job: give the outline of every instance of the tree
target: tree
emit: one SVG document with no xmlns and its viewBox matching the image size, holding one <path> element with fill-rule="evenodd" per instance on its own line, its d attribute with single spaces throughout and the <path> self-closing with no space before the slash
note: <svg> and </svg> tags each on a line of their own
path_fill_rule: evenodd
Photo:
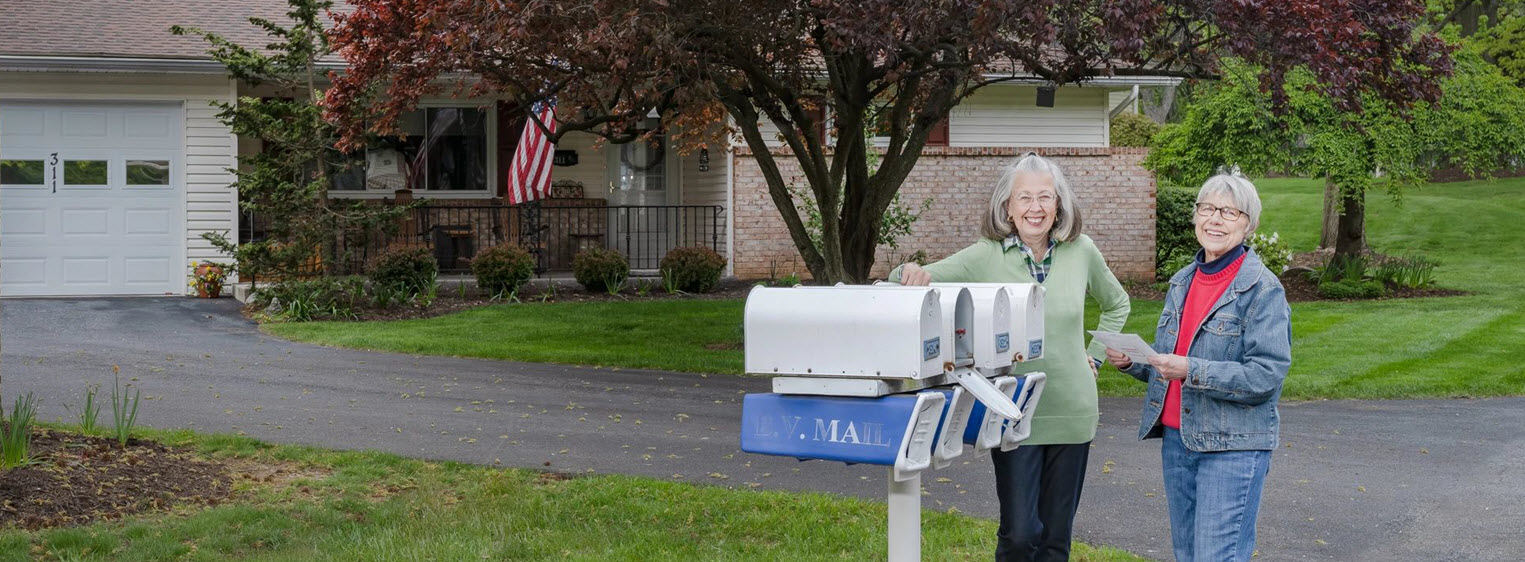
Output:
<svg viewBox="0 0 1525 562">
<path fill-rule="evenodd" d="M 385 132 L 424 95 L 444 91 L 527 102 L 556 97 L 559 109 L 553 140 L 572 131 L 587 131 L 619 143 L 639 138 L 638 126 L 652 111 L 660 115 L 670 134 L 691 138 L 725 117 L 754 155 L 795 245 L 814 278 L 824 281 L 867 281 L 885 210 L 916 163 L 931 130 L 962 100 L 985 86 L 1010 80 L 1064 85 L 1107 74 L 1216 78 L 1219 57 L 1234 54 L 1263 67 L 1262 86 L 1278 92 L 1289 69 L 1304 66 L 1320 79 L 1320 88 L 1343 109 L 1358 109 L 1366 93 L 1404 105 L 1438 96 L 1435 80 L 1450 70 L 1447 49 L 1435 36 L 1414 32 L 1425 6 L 1416 0 L 1298 0 L 1268 3 L 1148 0 L 1011 1 L 799 0 L 504 0 L 356 0 L 353 13 L 338 16 L 332 40 L 350 65 L 325 100 L 336 116 L 347 116 L 346 139 L 360 139 L 368 127 Z M 777 162 L 782 157 L 796 158 L 822 220 L 819 248 L 813 241 Z M 869 170 L 864 131 L 881 129 L 889 139 L 877 171 Z M 769 149 L 763 121 L 777 128 L 785 150 Z"/>
<path fill-rule="evenodd" d="M 1432 27 L 1439 29 L 1454 26 L 1454 31 L 1475 47 L 1485 60 L 1497 65 L 1504 74 L 1525 87 L 1525 0 L 1431 0 Z"/>
<path fill-rule="evenodd" d="M 258 49 L 240 46 L 219 35 L 194 28 L 171 27 L 172 34 L 202 36 L 211 46 L 209 52 L 238 81 L 251 86 L 269 85 L 275 93 L 271 98 L 242 97 L 235 103 L 214 102 L 221 121 L 241 138 L 258 140 L 262 144 L 260 153 L 240 157 L 235 183 L 241 209 L 267 222 L 267 238 L 241 241 L 225 232 L 203 234 L 212 245 L 235 260 L 235 268 L 250 279 L 263 275 L 288 276 L 297 274 L 316 257 L 328 273 L 333 266 L 332 243 L 338 236 L 362 234 L 391 224 L 406 208 L 365 205 L 361 201 L 329 200 L 327 191 L 333 174 L 347 167 L 352 158 L 335 148 L 340 136 L 323 114 L 320 80 L 325 78 L 319 61 L 332 54 L 321 16 L 333 5 L 325 0 L 289 0 L 290 28 L 262 18 L 250 18 L 250 23 L 265 30 L 273 42 Z"/>
<path fill-rule="evenodd" d="M 1352 255 L 1365 250 L 1365 193 L 1372 187 L 1382 187 L 1397 201 L 1403 187 L 1423 183 L 1432 169 L 1455 166 L 1471 176 L 1486 176 L 1489 172 L 1518 162 L 1525 154 L 1525 92 L 1486 61 L 1473 49 L 1457 52 L 1454 76 L 1442 81 L 1443 95 L 1437 104 L 1417 107 L 1405 115 L 1384 100 L 1366 99 L 1362 113 L 1342 111 L 1330 97 L 1311 88 L 1315 82 L 1310 72 L 1294 71 L 1282 92 L 1288 99 L 1288 111 L 1274 114 L 1270 94 L 1258 91 L 1255 67 L 1234 63 L 1226 65 L 1225 79 L 1197 97 L 1181 123 L 1170 125 L 1156 138 L 1157 147 L 1143 163 L 1165 180 L 1184 185 L 1200 184 L 1222 164 L 1235 164 L 1248 174 L 1282 171 L 1326 179 L 1325 218 L 1320 247 L 1334 247 L 1336 255 Z"/>
</svg>

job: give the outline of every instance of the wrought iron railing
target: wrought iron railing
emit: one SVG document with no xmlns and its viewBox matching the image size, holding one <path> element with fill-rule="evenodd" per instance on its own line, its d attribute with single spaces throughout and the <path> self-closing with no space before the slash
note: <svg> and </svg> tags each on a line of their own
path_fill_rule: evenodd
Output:
<svg viewBox="0 0 1525 562">
<path fill-rule="evenodd" d="M 724 207 L 718 206 L 684 205 L 658 206 L 619 206 L 589 205 L 576 200 L 552 200 L 521 205 L 483 204 L 426 204 L 414 206 L 392 232 L 358 236 L 336 236 L 326 254 L 331 257 L 330 272 L 342 274 L 364 274 L 367 262 L 380 253 L 397 247 L 420 246 L 429 248 L 438 261 L 442 274 L 469 273 L 469 259 L 482 249 L 510 242 L 526 248 L 537 259 L 538 273 L 570 271 L 575 254 L 590 248 L 614 249 L 627 257 L 633 270 L 657 270 L 662 256 L 675 247 L 703 246 L 724 254 Z M 258 240 L 262 234 L 258 217 L 244 216 L 239 240 Z"/>
</svg>

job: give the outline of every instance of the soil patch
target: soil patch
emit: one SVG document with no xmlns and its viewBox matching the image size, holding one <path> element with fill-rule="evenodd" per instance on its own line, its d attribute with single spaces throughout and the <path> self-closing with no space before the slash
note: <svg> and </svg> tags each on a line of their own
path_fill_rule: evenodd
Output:
<svg viewBox="0 0 1525 562">
<path fill-rule="evenodd" d="M 19 527 L 31 530 L 53 527 L 81 525 L 142 513 L 189 505 L 217 505 L 231 495 L 231 471 L 229 465 L 200 458 L 190 449 L 167 446 L 156 442 L 132 439 L 125 448 L 118 447 L 116 440 L 42 428 L 33 429 L 30 452 L 33 460 L 29 465 L 0 472 L 0 528 Z"/>
<path fill-rule="evenodd" d="M 1290 270 L 1280 277 L 1289 302 L 1334 301 L 1343 299 L 1330 299 L 1319 294 L 1317 285 L 1311 280 L 1306 271 L 1298 270 Z M 1374 300 L 1460 296 L 1470 294 L 1465 291 L 1432 287 L 1424 288 L 1416 288 L 1389 286 L 1389 295 L 1376 299 L 1366 299 Z"/>
<path fill-rule="evenodd" d="M 560 280 L 530 284 L 513 297 L 520 303 L 565 302 L 624 302 L 680 299 L 703 300 L 743 299 L 756 282 L 725 279 L 710 292 L 699 294 L 678 293 L 669 295 L 661 286 L 660 280 L 638 280 L 618 293 L 589 292 L 571 280 Z M 514 302 L 514 299 L 498 298 L 480 294 L 474 287 L 468 287 L 464 295 L 453 286 L 441 288 L 433 302 L 426 305 L 416 301 L 383 308 L 366 307 L 355 311 L 358 321 L 380 321 L 418 319 L 436 317 L 485 306 Z M 245 313 L 252 316 L 262 310 L 247 306 Z"/>
</svg>

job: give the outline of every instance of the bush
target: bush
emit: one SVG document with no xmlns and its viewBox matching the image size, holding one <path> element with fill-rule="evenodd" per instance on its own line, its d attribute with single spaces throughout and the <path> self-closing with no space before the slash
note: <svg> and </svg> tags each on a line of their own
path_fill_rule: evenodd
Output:
<svg viewBox="0 0 1525 562">
<path fill-rule="evenodd" d="M 1434 284 L 1434 273 L 1437 263 L 1420 256 L 1411 257 L 1388 257 L 1377 261 L 1370 273 L 1372 278 L 1389 286 L 1412 288 L 1421 288 L 1430 286 Z"/>
<path fill-rule="evenodd" d="M 364 298 L 364 282 L 357 278 L 320 278 L 306 281 L 292 280 L 268 285 L 258 291 L 254 301 L 257 306 L 263 307 L 272 315 L 288 321 L 306 321 L 331 318 L 352 319 L 356 317 L 355 310 Z"/>
<path fill-rule="evenodd" d="M 1111 119 L 1110 126 L 1110 133 L 1111 145 L 1115 147 L 1147 147 L 1152 146 L 1153 137 L 1160 131 L 1161 125 L 1144 115 L 1135 113 L 1122 113 Z"/>
<path fill-rule="evenodd" d="M 503 244 L 488 249 L 480 253 L 470 261 L 471 270 L 475 277 L 478 287 L 491 296 L 513 294 L 534 275 L 535 260 L 526 250 L 515 244 Z"/>
<path fill-rule="evenodd" d="M 1161 265 L 1157 266 L 1156 278 L 1162 281 L 1167 281 L 1174 275 L 1189 265 L 1195 260 L 1196 252 L 1193 251 L 1181 250 L 1174 255 L 1166 259 Z"/>
<path fill-rule="evenodd" d="M 1168 267 L 1173 259 L 1182 266 L 1189 262 L 1199 246 L 1195 238 L 1193 218 L 1197 190 L 1191 188 L 1162 186 L 1157 190 L 1156 221 L 1157 246 L 1156 251 L 1156 266 L 1158 275 L 1167 277 L 1179 269 Z"/>
<path fill-rule="evenodd" d="M 1318 286 L 1318 293 L 1326 298 L 1346 300 L 1379 298 L 1387 295 L 1387 289 L 1381 282 L 1374 280 L 1369 280 L 1345 279 L 1347 280 L 1321 282 Z"/>
<path fill-rule="evenodd" d="M 434 289 L 438 276 L 438 263 L 428 248 L 416 247 L 388 250 L 370 261 L 367 268 L 369 278 L 373 286 L 400 291 L 404 298 L 429 292 Z"/>
<path fill-rule="evenodd" d="M 684 247 L 670 250 L 659 264 L 665 287 L 671 292 L 678 291 L 693 293 L 704 293 L 714 288 L 718 282 L 727 262 L 724 258 L 709 248 L 701 247 Z"/>
<path fill-rule="evenodd" d="M 1291 265 L 1292 253 L 1289 247 L 1279 239 L 1279 233 L 1273 231 L 1269 237 L 1257 232 L 1245 241 L 1258 254 L 1267 268 L 1276 275 L 1283 273 Z"/>
<path fill-rule="evenodd" d="M 573 270 L 576 281 L 589 291 L 598 291 L 617 292 L 629 276 L 630 268 L 628 260 L 616 250 L 593 248 L 578 253 L 573 260 Z"/>
</svg>

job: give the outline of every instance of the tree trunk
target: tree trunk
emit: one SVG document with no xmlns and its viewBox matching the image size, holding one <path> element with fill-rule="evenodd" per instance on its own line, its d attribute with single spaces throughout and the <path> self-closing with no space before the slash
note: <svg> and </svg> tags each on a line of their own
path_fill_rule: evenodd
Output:
<svg viewBox="0 0 1525 562">
<path fill-rule="evenodd" d="M 1335 247 L 1339 223 L 1341 194 L 1340 189 L 1331 178 L 1326 176 L 1326 182 L 1323 199 L 1323 211 L 1320 241 L 1318 245 L 1318 249 L 1327 249 Z"/>
<path fill-rule="evenodd" d="M 1338 229 L 1335 244 L 1335 256 L 1353 256 L 1361 254 L 1365 249 L 1364 227 L 1365 191 L 1361 191 L 1345 194 L 1342 198 L 1341 212 L 1338 217 Z"/>
</svg>

